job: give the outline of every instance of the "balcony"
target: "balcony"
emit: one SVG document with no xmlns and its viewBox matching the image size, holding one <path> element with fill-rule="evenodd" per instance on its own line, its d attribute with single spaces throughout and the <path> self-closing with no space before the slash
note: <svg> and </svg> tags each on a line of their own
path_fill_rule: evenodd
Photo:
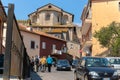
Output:
<svg viewBox="0 0 120 80">
<path fill-rule="evenodd" d="M 60 50 L 55 49 L 52 51 L 52 55 L 62 55 L 62 51 Z"/>
<path fill-rule="evenodd" d="M 57 55 L 62 55 L 62 53 L 67 53 L 67 49 L 64 45 L 61 49 L 61 50 L 54 49 L 52 52 L 52 54 Z"/>
</svg>

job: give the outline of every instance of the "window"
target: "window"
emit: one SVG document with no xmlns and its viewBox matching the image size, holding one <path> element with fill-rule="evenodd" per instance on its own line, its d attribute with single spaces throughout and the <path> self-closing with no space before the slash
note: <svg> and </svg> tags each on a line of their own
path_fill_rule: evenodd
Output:
<svg viewBox="0 0 120 80">
<path fill-rule="evenodd" d="M 63 24 L 67 24 L 68 20 L 68 16 L 66 14 L 65 16 L 64 14 L 63 19 L 64 17 Z"/>
<path fill-rule="evenodd" d="M 58 38 L 61 38 L 61 36 L 62 35 L 58 34 L 53 35 Z"/>
<path fill-rule="evenodd" d="M 45 20 L 50 20 L 50 14 L 48 12 L 45 17 Z"/>
<path fill-rule="evenodd" d="M 58 23 L 59 21 L 59 15 L 57 19 L 58 19 Z"/>
<path fill-rule="evenodd" d="M 32 19 L 32 23 L 36 23 L 37 21 L 37 16 L 33 16 Z"/>
<path fill-rule="evenodd" d="M 56 49 L 56 45 L 54 43 L 52 47 L 53 49 L 54 51 Z"/>
<path fill-rule="evenodd" d="M 42 42 L 42 49 L 46 49 L 46 43 L 44 42 Z"/>
<path fill-rule="evenodd" d="M 51 4 L 50 6 L 49 4 L 48 8 L 52 8 Z"/>
<path fill-rule="evenodd" d="M 120 10 L 120 1 L 119 3 L 119 12 Z"/>
<path fill-rule="evenodd" d="M 35 49 L 35 42 L 33 41 L 31 41 L 31 49 Z"/>
</svg>

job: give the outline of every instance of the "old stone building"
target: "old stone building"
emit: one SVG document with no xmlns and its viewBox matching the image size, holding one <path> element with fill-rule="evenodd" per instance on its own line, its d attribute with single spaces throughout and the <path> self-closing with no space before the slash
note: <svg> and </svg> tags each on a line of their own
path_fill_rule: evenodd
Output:
<svg viewBox="0 0 120 80">
<path fill-rule="evenodd" d="M 77 26 L 73 24 L 74 15 L 68 12 L 67 12 L 60 8 L 50 3 L 48 4 L 47 4 L 39 8 L 34 12 L 33 12 L 28 15 L 29 19 L 27 21 L 23 20 L 18 20 L 18 22 L 23 24 L 29 27 L 33 30 L 44 32 L 52 35 L 60 39 L 62 39 L 68 42 L 68 41 L 72 43 L 70 44 L 74 44 L 74 43 L 79 47 L 80 47 L 79 38 L 78 38 L 76 30 Z M 73 53 L 73 51 L 69 52 L 71 54 L 79 54 L 79 49 L 77 49 L 79 48 L 75 49 L 77 53 Z M 71 46 L 69 45 L 66 46 L 69 47 Z M 66 48 L 68 49 L 70 48 Z"/>
<path fill-rule="evenodd" d="M 107 48 L 103 48 L 99 43 L 97 39 L 93 37 L 94 33 L 94 32 L 100 30 L 104 25 L 104 27 L 108 25 L 114 21 L 119 22 L 120 22 L 120 0 L 88 0 L 88 3 L 86 7 L 85 5 L 85 7 L 82 14 L 81 18 L 82 22 L 82 42 L 83 48 L 82 46 L 83 51 L 83 55 L 87 55 L 85 54 L 87 53 L 92 56 L 106 56 L 107 53 L 109 53 Z"/>
<path fill-rule="evenodd" d="M 45 32 L 53 35 L 56 37 L 66 40 L 73 41 L 73 36 L 75 36 L 74 34 L 76 31 L 76 27 L 73 23 L 74 15 L 68 12 L 67 12 L 60 8 L 50 3 L 48 4 L 43 6 L 39 8 L 34 12 L 33 12 L 27 16 L 29 17 L 28 21 L 19 21 L 17 22 L 22 23 L 20 22 L 25 23 L 23 24 L 28 25 L 32 27 L 32 29 L 39 31 Z"/>
</svg>

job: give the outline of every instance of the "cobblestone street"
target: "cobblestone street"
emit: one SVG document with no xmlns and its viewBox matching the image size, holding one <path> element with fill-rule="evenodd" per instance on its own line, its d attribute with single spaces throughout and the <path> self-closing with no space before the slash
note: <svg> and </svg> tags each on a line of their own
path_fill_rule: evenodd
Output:
<svg viewBox="0 0 120 80">
<path fill-rule="evenodd" d="M 44 72 L 37 72 L 37 74 L 34 72 L 31 74 L 32 80 L 59 80 L 57 79 L 62 80 L 74 80 L 74 79 L 73 71 L 75 70 L 67 71 L 56 71 L 56 68 L 54 67 L 52 67 L 52 69 L 51 73 L 47 72 L 48 71 Z"/>
</svg>

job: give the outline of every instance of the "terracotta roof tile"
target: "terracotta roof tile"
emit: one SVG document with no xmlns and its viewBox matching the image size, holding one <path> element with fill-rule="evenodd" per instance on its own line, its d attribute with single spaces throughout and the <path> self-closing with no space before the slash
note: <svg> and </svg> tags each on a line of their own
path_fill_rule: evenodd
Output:
<svg viewBox="0 0 120 80">
<path fill-rule="evenodd" d="M 60 39 L 49 34 L 39 31 L 34 30 L 32 31 L 27 30 L 27 26 L 26 26 L 19 24 L 19 29 L 22 31 L 28 32 L 34 34 L 42 36 L 44 36 L 55 39 L 63 41 L 66 41 L 61 39 Z"/>
<path fill-rule="evenodd" d="M 67 32 L 69 30 L 65 28 L 61 29 L 57 29 L 59 28 L 51 30 L 47 29 L 41 30 L 43 32 L 54 32 L 58 33 Z"/>
</svg>

